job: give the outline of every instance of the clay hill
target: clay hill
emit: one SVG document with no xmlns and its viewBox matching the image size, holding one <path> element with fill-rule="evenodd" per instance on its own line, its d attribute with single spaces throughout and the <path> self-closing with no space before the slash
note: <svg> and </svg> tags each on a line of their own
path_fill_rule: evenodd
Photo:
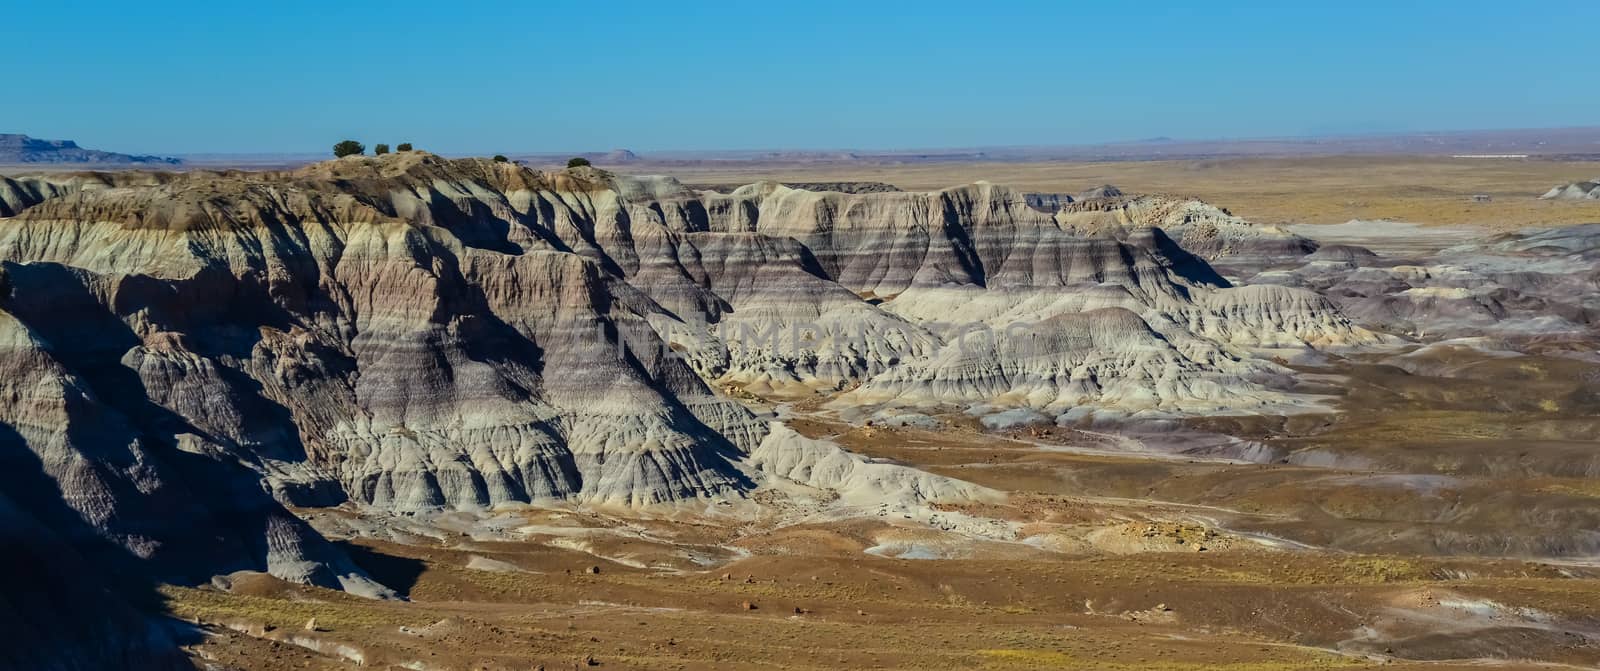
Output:
<svg viewBox="0 0 1600 671">
<path fill-rule="evenodd" d="M 1541 199 L 1552 200 L 1600 200 L 1600 177 L 1594 180 L 1573 182 L 1553 188 L 1540 197 Z"/>
<path fill-rule="evenodd" d="M 25 628 L 88 666 L 161 644 L 133 614 L 150 596 L 129 585 L 201 583 L 242 568 L 379 599 L 396 596 L 289 509 L 349 505 L 403 515 L 561 500 L 624 507 L 691 505 L 741 498 L 765 481 L 785 480 L 899 507 L 989 497 L 984 487 L 850 455 L 829 442 L 808 439 L 737 400 L 746 391 L 769 397 L 827 395 L 842 416 L 902 416 L 960 406 L 998 426 L 1009 417 L 1158 417 L 1281 410 L 1311 403 L 1287 392 L 1287 359 L 1388 341 L 1347 317 L 1347 310 L 1425 318 L 1456 294 L 1430 286 L 1403 300 L 1343 291 L 1340 304 L 1309 287 L 1353 281 L 1358 263 L 1310 263 L 1308 273 L 1251 284 L 1228 279 L 1278 264 L 1307 264 L 1318 243 L 1271 226 L 1256 226 L 1200 201 L 1107 191 L 1045 212 L 1007 187 L 982 182 L 931 192 L 834 192 L 757 182 L 725 193 L 692 190 L 667 177 L 625 177 L 586 167 L 557 171 L 415 152 L 334 160 L 287 172 L 84 173 L 0 178 L 0 506 L 13 567 L 0 578 L 1 619 Z M 86 608 L 97 617 L 53 623 L 28 620 L 41 586 L 17 582 L 50 561 L 83 578 L 44 586 L 67 614 Z"/>
<path fill-rule="evenodd" d="M 145 155 L 134 155 L 82 148 L 71 140 L 42 140 L 19 134 L 0 134 L 0 164 L 132 164 L 175 165 L 180 163 L 180 159 Z"/>
</svg>

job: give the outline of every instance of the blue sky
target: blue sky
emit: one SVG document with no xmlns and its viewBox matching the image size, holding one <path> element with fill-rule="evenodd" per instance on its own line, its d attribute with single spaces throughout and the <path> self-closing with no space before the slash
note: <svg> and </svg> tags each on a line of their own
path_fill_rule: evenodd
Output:
<svg viewBox="0 0 1600 671">
<path fill-rule="evenodd" d="M 0 131 L 78 140 L 82 145 L 135 153 L 322 151 L 343 136 L 459 153 L 632 149 L 873 148 L 1085 143 L 1154 137 L 1206 138 L 1460 129 L 1600 125 L 1600 3 L 1412 2 L 879 2 L 263 2 L 17 2 L 8 7 L 0 41 L 9 84 L 0 98 Z"/>
</svg>

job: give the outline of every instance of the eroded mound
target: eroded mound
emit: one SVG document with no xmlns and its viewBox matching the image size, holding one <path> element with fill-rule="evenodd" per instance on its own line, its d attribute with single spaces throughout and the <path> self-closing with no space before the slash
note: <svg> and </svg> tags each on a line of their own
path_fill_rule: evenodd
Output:
<svg viewBox="0 0 1600 671">
<path fill-rule="evenodd" d="M 1587 181 L 1578 181 L 1555 187 L 1539 198 L 1548 200 L 1600 200 L 1600 178 Z"/>
<path fill-rule="evenodd" d="M 1104 211 L 1041 213 L 1021 193 L 986 182 L 922 194 L 872 188 L 822 192 L 762 182 L 723 193 L 690 190 L 668 177 L 622 177 L 590 168 L 543 173 L 509 164 L 408 153 L 377 158 L 352 157 L 287 172 L 93 173 L 7 179 L 0 191 L 1 369 L 0 419 L 13 436 L 2 449 L 34 465 L 36 484 L 87 524 L 80 542 L 110 540 L 161 579 L 191 583 L 241 568 L 373 596 L 394 595 L 285 508 L 345 504 L 399 514 L 559 501 L 628 506 L 728 500 L 775 481 L 913 508 L 992 495 L 964 482 L 861 460 L 827 444 L 790 435 L 732 397 L 855 390 L 849 398 L 888 406 L 984 404 L 1045 414 L 1108 405 L 1175 413 L 1258 408 L 1304 402 L 1271 387 L 1286 371 L 1257 350 L 1309 351 L 1377 342 L 1316 293 L 1283 287 L 1232 287 L 1207 259 L 1310 251 L 1304 239 L 1251 225 L 1200 203 L 1103 195 Z M 969 346 L 964 331 L 987 330 L 988 345 Z"/>
</svg>

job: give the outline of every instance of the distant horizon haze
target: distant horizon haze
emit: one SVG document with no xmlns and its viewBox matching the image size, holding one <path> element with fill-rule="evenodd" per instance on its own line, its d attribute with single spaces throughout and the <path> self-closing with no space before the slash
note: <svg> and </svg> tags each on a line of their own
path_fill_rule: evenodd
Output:
<svg viewBox="0 0 1600 671">
<path fill-rule="evenodd" d="M 990 3 L 981 14 L 955 3 L 820 3 L 796 5 L 613 3 L 601 8 L 573 3 L 476 5 L 468 11 L 426 2 L 279 3 L 231 7 L 185 0 L 144 6 L 87 1 L 66 15 L 56 6 L 38 2 L 11 8 L 7 52 L 24 81 L 0 108 L 0 129 L 117 152 L 164 155 L 322 153 L 340 138 L 415 146 L 448 154 L 555 153 L 625 148 L 640 152 L 790 150 L 794 151 L 1085 145 L 1168 137 L 1183 140 L 1276 138 L 1590 126 L 1599 123 L 1600 88 L 1589 84 L 1600 4 L 1573 2 L 1540 9 L 1490 2 L 1211 3 L 1069 4 L 1018 1 Z"/>
</svg>

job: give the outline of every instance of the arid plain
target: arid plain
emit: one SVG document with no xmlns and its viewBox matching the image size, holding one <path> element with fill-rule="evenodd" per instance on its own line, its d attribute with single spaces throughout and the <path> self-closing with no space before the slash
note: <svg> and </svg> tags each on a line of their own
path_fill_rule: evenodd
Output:
<svg viewBox="0 0 1600 671">
<path fill-rule="evenodd" d="M 183 531 L 137 530 L 178 551 L 150 555 L 163 570 L 151 593 L 185 655 L 211 669 L 613 669 L 1015 669 L 1590 668 L 1600 663 L 1600 305 L 1600 202 L 1539 200 L 1550 187 L 1600 175 L 1600 163 L 1415 157 L 1303 157 L 1094 163 L 642 164 L 547 170 L 419 153 L 337 160 L 279 172 L 16 176 L 0 246 L 19 337 L 92 392 L 138 389 L 139 404 L 108 404 L 151 453 L 211 454 L 271 495 L 244 504 L 189 485 L 218 515 L 269 519 L 266 560 L 208 580 Z M 1041 344 L 970 351 L 934 328 L 941 319 L 998 328 L 1023 323 Z M 835 358 L 833 320 L 900 333 L 893 347 L 872 341 Z M 43 364 L 22 363 L 7 422 L 27 426 Z M 127 354 L 77 345 L 68 325 L 112 329 Z M 742 339 L 741 318 L 766 331 L 818 327 L 788 344 Z M 611 325 L 629 351 L 592 346 L 593 322 Z M 106 535 L 120 538 L 133 504 L 112 500 Z M 192 532 L 248 541 L 254 521 Z M 268 407 L 289 430 L 233 423 Z M 209 307 L 182 313 L 162 292 L 193 296 Z M 858 182 L 884 182 L 910 193 L 853 192 Z M 1027 194 L 1078 195 L 1040 207 Z M 48 449 L 84 451 L 70 434 Z"/>
<path fill-rule="evenodd" d="M 1373 155 L 1089 162 L 941 162 L 865 165 L 843 162 L 795 163 L 664 166 L 660 169 L 691 183 L 741 184 L 760 179 L 807 182 L 878 181 L 913 190 L 936 189 L 985 179 L 1027 191 L 1050 192 L 1083 190 L 1087 185 L 1112 184 L 1130 193 L 1168 193 L 1194 196 L 1258 223 L 1324 224 L 1383 219 L 1429 224 L 1465 224 L 1499 231 L 1527 226 L 1600 222 L 1600 201 L 1541 201 L 1537 198 L 1556 185 L 1600 176 L 1600 160 L 1480 159 L 1439 156 Z M 1490 202 L 1474 202 L 1475 195 L 1490 196 Z"/>
</svg>

